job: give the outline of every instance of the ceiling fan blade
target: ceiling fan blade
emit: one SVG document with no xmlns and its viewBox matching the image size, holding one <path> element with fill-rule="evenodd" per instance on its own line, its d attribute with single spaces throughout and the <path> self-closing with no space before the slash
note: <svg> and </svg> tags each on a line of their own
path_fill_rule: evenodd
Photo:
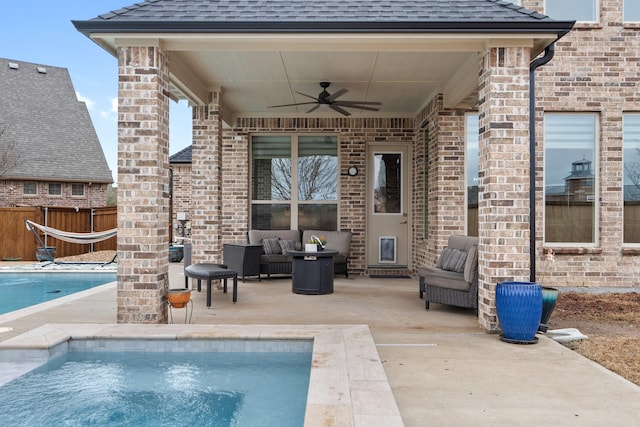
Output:
<svg viewBox="0 0 640 427">
<path fill-rule="evenodd" d="M 350 113 L 334 103 L 333 103 L 329 105 L 330 108 L 336 111 L 345 116 L 349 116 L 352 114 Z"/>
<path fill-rule="evenodd" d="M 316 104 L 316 105 L 312 107 L 312 108 L 307 111 L 307 113 L 310 113 L 314 111 L 320 107 L 320 104 Z"/>
<path fill-rule="evenodd" d="M 301 92 L 297 91 L 295 92 L 298 94 L 314 100 L 317 102 L 318 100 L 318 98 Z"/>
<path fill-rule="evenodd" d="M 348 90 L 343 88 L 335 92 L 328 97 L 327 96 L 326 101 L 330 102 L 335 100 L 339 97 L 343 95 L 348 92 Z"/>
<path fill-rule="evenodd" d="M 356 101 L 338 100 L 340 101 L 335 101 L 345 106 L 352 105 L 382 105 L 382 103 L 381 102 L 369 101 Z"/>
<path fill-rule="evenodd" d="M 285 107 L 292 106 L 305 105 L 316 104 L 316 102 L 307 102 L 303 103 L 299 103 L 287 104 L 279 105 L 269 106 L 266 108 L 272 108 Z"/>
<path fill-rule="evenodd" d="M 372 111 L 379 111 L 379 108 L 355 104 L 344 104 L 339 102 L 335 102 L 333 105 L 343 106 L 348 108 L 352 108 L 365 110 Z"/>
</svg>

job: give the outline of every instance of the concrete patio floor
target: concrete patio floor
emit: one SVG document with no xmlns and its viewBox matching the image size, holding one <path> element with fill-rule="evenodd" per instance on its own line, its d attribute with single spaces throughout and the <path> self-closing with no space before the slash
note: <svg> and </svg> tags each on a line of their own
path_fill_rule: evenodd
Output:
<svg viewBox="0 0 640 427">
<path fill-rule="evenodd" d="M 238 304 L 231 303 L 231 288 L 227 295 L 217 288 L 213 293 L 213 306 L 207 310 L 204 293 L 193 292 L 193 324 L 320 325 L 365 324 L 369 326 L 405 425 L 409 427 L 430 425 L 439 426 L 551 425 L 556 426 L 634 426 L 640 419 L 640 388 L 540 334 L 538 344 L 525 346 L 504 343 L 495 335 L 486 334 L 480 329 L 473 311 L 433 304 L 431 310 L 425 312 L 423 301 L 418 299 L 417 279 L 373 279 L 365 277 L 347 278 L 336 277 L 333 295 L 300 295 L 291 293 L 291 278 L 239 282 Z M 0 328 L 11 327 L 12 331 L 0 333 L 0 342 L 47 323 L 116 323 L 115 291 L 114 287 L 19 318 L 7 321 L 0 315 Z M 170 287 L 175 288 L 185 286 L 181 263 L 171 263 L 170 268 Z M 184 322 L 184 310 L 172 310 L 174 323 Z"/>
</svg>

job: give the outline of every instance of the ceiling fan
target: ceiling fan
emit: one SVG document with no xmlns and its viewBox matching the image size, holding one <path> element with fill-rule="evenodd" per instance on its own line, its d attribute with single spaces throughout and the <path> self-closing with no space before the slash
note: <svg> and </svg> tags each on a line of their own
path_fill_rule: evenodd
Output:
<svg viewBox="0 0 640 427">
<path fill-rule="evenodd" d="M 381 105 L 381 102 L 355 101 L 340 100 L 336 99 L 349 92 L 347 89 L 341 89 L 332 94 L 331 94 L 326 90 L 330 86 L 330 82 L 319 82 L 320 85 L 323 89 L 321 93 L 316 97 L 301 92 L 295 91 L 299 94 L 313 100 L 312 102 L 307 102 L 270 106 L 267 108 L 275 108 L 291 106 L 306 105 L 314 105 L 306 113 L 310 113 L 318 109 L 321 105 L 325 105 L 345 116 L 349 116 L 352 114 L 344 108 L 352 108 L 373 111 L 379 111 L 379 108 L 371 107 L 371 105 Z"/>
</svg>

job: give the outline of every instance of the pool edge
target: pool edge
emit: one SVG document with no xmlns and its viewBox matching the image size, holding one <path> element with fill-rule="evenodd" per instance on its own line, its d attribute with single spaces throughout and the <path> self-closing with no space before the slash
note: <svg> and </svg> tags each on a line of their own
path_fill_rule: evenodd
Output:
<svg viewBox="0 0 640 427">
<path fill-rule="evenodd" d="M 42 355 L 53 351 L 71 340 L 111 339 L 150 340 L 200 340 L 204 339 L 249 340 L 295 340 L 304 339 L 313 340 L 313 355 L 304 427 L 324 426 L 335 424 L 359 427 L 386 426 L 403 426 L 401 416 L 369 329 L 368 325 L 149 325 L 127 324 L 51 324 L 45 325 L 0 343 L 0 361 L 5 359 L 1 356 L 17 351 L 35 351 Z"/>
</svg>

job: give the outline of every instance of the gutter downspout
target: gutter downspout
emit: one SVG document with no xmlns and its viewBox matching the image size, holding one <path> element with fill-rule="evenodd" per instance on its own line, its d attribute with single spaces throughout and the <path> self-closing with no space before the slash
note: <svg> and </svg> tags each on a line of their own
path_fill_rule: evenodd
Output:
<svg viewBox="0 0 640 427">
<path fill-rule="evenodd" d="M 530 282 L 536 282 L 536 221 L 535 174 L 535 148 L 536 143 L 535 132 L 535 72 L 537 68 L 546 64 L 554 57 L 555 51 L 555 42 L 546 48 L 543 56 L 534 60 L 530 65 L 530 71 L 529 75 L 530 83 L 529 102 L 530 154 L 530 226 Z"/>
</svg>

